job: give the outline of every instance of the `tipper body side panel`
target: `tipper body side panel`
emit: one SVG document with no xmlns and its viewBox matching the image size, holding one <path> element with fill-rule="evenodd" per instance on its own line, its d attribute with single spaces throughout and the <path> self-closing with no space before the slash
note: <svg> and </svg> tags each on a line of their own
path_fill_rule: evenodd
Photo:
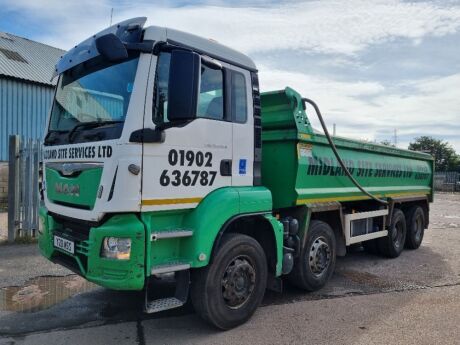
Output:
<svg viewBox="0 0 460 345">
<path fill-rule="evenodd" d="M 283 208 L 303 204 L 333 201 L 343 202 L 369 199 L 354 186 L 337 161 L 324 135 L 313 131 L 304 109 L 300 95 L 289 87 L 284 90 L 262 94 L 262 112 L 263 144 L 262 175 L 263 185 L 271 189 L 275 209 Z M 394 198 L 418 196 L 427 196 L 432 200 L 433 160 L 430 155 L 366 142 L 362 142 L 338 137 L 332 138 L 346 166 L 358 182 L 370 193 L 381 198 Z"/>
</svg>

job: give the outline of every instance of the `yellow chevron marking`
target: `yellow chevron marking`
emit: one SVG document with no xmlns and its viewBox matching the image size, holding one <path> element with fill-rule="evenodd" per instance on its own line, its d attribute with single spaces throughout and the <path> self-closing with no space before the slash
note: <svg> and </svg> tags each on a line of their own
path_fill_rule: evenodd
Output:
<svg viewBox="0 0 460 345">
<path fill-rule="evenodd" d="M 367 196 L 363 195 L 353 196 L 331 197 L 319 198 L 297 199 L 296 203 L 298 205 L 309 203 L 318 203 L 336 201 L 351 201 L 371 199 Z M 401 192 L 399 193 L 384 193 L 372 194 L 376 197 L 389 197 L 410 196 L 425 196 L 429 193 L 425 192 Z"/>
<path fill-rule="evenodd" d="M 198 203 L 204 198 L 198 197 L 193 197 L 191 198 L 184 198 L 164 199 L 149 199 L 143 200 L 141 201 L 141 205 L 145 206 L 160 205 L 164 205 L 183 204 L 194 203 Z"/>
</svg>

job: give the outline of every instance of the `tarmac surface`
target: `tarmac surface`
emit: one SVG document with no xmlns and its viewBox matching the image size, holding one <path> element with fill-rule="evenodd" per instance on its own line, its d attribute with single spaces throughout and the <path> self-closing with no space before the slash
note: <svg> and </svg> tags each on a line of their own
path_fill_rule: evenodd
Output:
<svg viewBox="0 0 460 345">
<path fill-rule="evenodd" d="M 460 200 L 460 195 L 437 194 L 430 213 L 430 228 L 426 231 L 423 245 L 416 251 L 405 250 L 398 259 L 387 259 L 369 254 L 356 247 L 346 256 L 338 258 L 335 274 L 325 288 L 314 293 L 307 293 L 285 284 L 285 291 L 281 294 L 267 292 L 262 305 L 251 320 L 234 330 L 219 332 L 202 322 L 189 304 L 182 308 L 152 315 L 142 314 L 142 294 L 112 291 L 94 285 L 39 256 L 36 245 L 0 245 L 0 344 L 105 344 L 112 342 L 119 344 L 379 344 L 460 344 Z M 159 284 L 162 289 L 167 289 L 170 283 L 166 281 Z"/>
</svg>

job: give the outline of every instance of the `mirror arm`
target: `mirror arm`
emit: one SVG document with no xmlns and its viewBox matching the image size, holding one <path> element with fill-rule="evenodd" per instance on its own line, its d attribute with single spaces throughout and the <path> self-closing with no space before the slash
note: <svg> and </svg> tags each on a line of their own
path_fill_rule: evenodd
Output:
<svg viewBox="0 0 460 345">
<path fill-rule="evenodd" d="M 157 127 L 157 128 L 154 129 L 150 128 L 145 128 L 133 131 L 130 136 L 129 141 L 129 142 L 136 143 L 163 143 L 165 140 L 165 136 L 166 136 L 165 132 L 161 129 Z"/>
<path fill-rule="evenodd" d="M 156 129 L 159 130 L 165 130 L 169 128 L 176 127 L 183 127 L 193 121 L 194 119 L 193 120 L 189 120 L 170 122 L 166 122 L 156 125 Z"/>
<path fill-rule="evenodd" d="M 186 121 L 170 122 L 158 124 L 154 129 L 150 128 L 145 128 L 133 131 L 130 136 L 129 142 L 134 143 L 163 143 L 165 140 L 166 134 L 164 130 L 174 127 L 182 127 L 188 124 L 194 120 L 188 120 Z"/>
<path fill-rule="evenodd" d="M 223 68 L 223 66 L 217 61 L 206 56 L 201 56 L 201 60 L 203 64 L 212 69 L 217 70 L 222 70 Z"/>
<path fill-rule="evenodd" d="M 155 40 L 144 40 L 146 41 L 131 43 L 133 42 L 126 43 L 128 42 L 123 42 L 123 43 L 127 50 L 129 50 L 138 51 L 144 53 L 151 53 L 153 50 L 155 44 Z"/>
</svg>

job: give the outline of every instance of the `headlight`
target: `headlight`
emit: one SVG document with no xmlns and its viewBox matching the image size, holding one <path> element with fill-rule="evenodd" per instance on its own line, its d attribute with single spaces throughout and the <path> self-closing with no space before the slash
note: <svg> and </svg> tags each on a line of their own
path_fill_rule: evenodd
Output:
<svg viewBox="0 0 460 345">
<path fill-rule="evenodd" d="M 39 234 L 43 234 L 43 233 L 45 230 L 45 221 L 44 217 L 40 216 L 39 217 L 39 222 L 38 229 L 37 229 Z"/>
<path fill-rule="evenodd" d="M 104 237 L 101 253 L 101 257 L 111 258 L 121 260 L 130 260 L 131 242 L 131 238 Z"/>
</svg>

